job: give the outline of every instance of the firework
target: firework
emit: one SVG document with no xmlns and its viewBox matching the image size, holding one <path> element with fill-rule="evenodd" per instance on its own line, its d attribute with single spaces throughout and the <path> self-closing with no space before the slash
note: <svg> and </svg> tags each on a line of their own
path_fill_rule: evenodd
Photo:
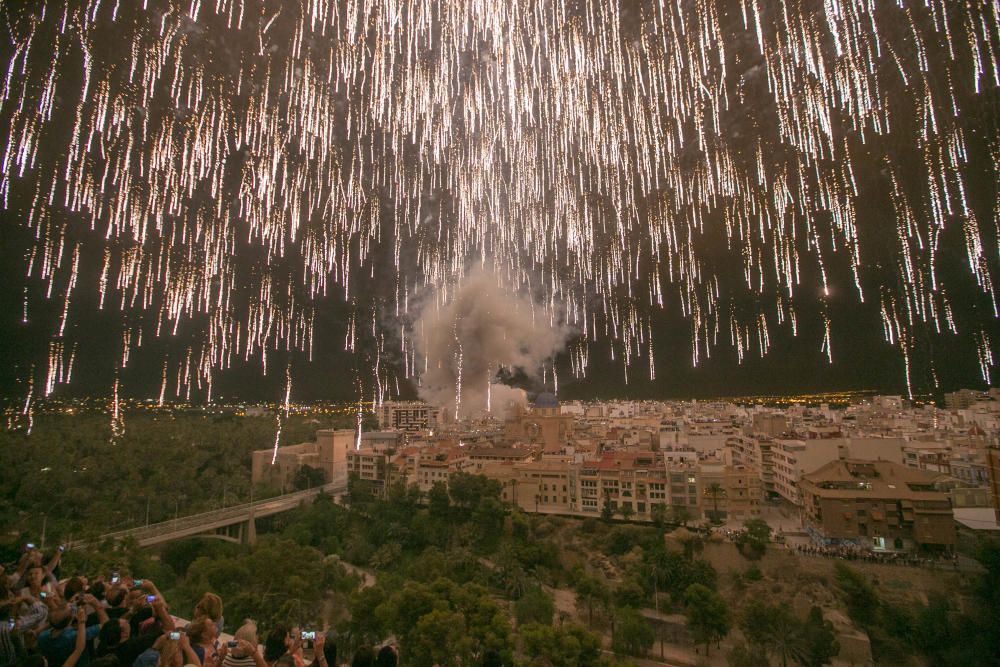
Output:
<svg viewBox="0 0 1000 667">
<path fill-rule="evenodd" d="M 578 332 L 565 354 L 574 377 L 586 374 L 593 342 L 601 340 L 628 376 L 643 356 L 655 379 L 653 316 L 661 309 L 681 313 L 690 324 L 690 357 L 695 366 L 727 340 L 737 356 L 766 355 L 779 331 L 798 335 L 804 311 L 819 322 L 816 345 L 833 363 L 836 344 L 830 295 L 879 304 L 886 340 L 902 354 L 909 389 L 918 337 L 969 333 L 985 381 L 993 363 L 989 331 L 998 312 L 992 273 L 997 261 L 998 205 L 974 202 L 972 181 L 995 199 L 998 141 L 995 126 L 972 146 L 968 120 L 985 116 L 1000 84 L 1000 19 L 997 2 L 834 0 L 696 0 L 610 3 L 597 0 L 309 0 L 269 3 L 258 0 L 113 1 L 16 3 L 3 9 L 10 36 L 0 74 L 0 202 L 32 236 L 24 271 L 43 299 L 62 301 L 46 357 L 45 394 L 72 375 L 74 294 L 94 288 L 101 307 L 122 312 L 122 367 L 142 342 L 185 335 L 187 351 L 163 367 L 160 402 L 172 378 L 178 395 L 211 394 L 213 375 L 236 364 L 259 363 L 265 373 L 275 351 L 314 355 L 315 308 L 334 295 L 354 305 L 343 337 L 352 352 L 363 326 L 372 325 L 371 394 L 376 403 L 422 367 L 414 341 L 412 302 L 431 291 L 442 308 L 471 269 L 490 265 L 511 289 L 530 295 L 539 319 Z M 939 265 L 951 227 L 957 227 L 971 285 L 945 280 Z M 94 285 L 84 281 L 80 265 L 90 257 L 101 267 Z M 887 202 L 882 217 L 863 210 L 864 196 Z M 956 297 L 982 305 L 961 318 L 951 303 Z M 462 379 L 462 340 L 451 360 Z M 27 321 L 35 289 L 26 293 L 22 318 Z"/>
</svg>

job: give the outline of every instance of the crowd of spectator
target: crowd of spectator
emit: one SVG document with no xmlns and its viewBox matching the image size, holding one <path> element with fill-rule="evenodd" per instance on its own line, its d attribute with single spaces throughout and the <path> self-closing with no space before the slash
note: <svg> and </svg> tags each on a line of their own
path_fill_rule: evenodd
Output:
<svg viewBox="0 0 1000 667">
<path fill-rule="evenodd" d="M 230 638 L 220 639 L 225 625 L 223 599 L 207 591 L 194 607 L 187 623 L 172 615 L 170 605 L 152 580 L 134 578 L 121 571 L 89 577 L 78 575 L 60 578 L 61 548 L 47 559 L 30 544 L 17 563 L 0 570 L 0 667 L 337 667 L 337 649 L 333 633 L 317 632 L 304 635 L 297 627 L 273 627 L 260 642 L 257 625 L 251 620 L 242 621 Z M 352 667 L 395 667 L 399 658 L 395 646 L 361 647 L 349 663 Z"/>
<path fill-rule="evenodd" d="M 852 561 L 860 561 L 887 564 L 933 567 L 940 564 L 950 564 L 957 567 L 957 554 L 943 555 L 938 558 L 927 558 L 912 554 L 893 552 L 877 552 L 854 545 L 845 544 L 841 545 L 823 545 L 809 544 L 807 545 L 797 545 L 793 548 L 801 554 L 826 557 Z"/>
</svg>

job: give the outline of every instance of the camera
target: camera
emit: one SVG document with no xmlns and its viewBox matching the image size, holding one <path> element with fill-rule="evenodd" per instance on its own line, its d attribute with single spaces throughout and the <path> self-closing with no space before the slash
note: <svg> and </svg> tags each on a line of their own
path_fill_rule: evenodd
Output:
<svg viewBox="0 0 1000 667">
<path fill-rule="evenodd" d="M 182 634 L 178 631 L 173 631 L 169 633 L 169 638 L 172 640 L 176 641 L 180 639 L 181 635 Z"/>
<path fill-rule="evenodd" d="M 16 620 L 13 618 L 9 618 L 7 622 L 9 631 L 10 630 L 14 630 L 16 626 Z"/>
<path fill-rule="evenodd" d="M 62 554 L 65 550 L 65 545 L 60 545 L 58 548 L 58 552 Z"/>
<path fill-rule="evenodd" d="M 142 587 L 143 583 L 143 580 L 138 578 L 134 578 L 136 579 L 133 579 L 133 586 L 134 588 L 138 588 Z"/>
<path fill-rule="evenodd" d="M 26 546 L 26 550 L 30 551 L 35 549 L 35 544 L 33 543 L 27 543 Z"/>
<path fill-rule="evenodd" d="M 237 640 L 231 640 L 227 642 L 227 646 L 230 648 L 235 648 L 239 645 Z"/>
<path fill-rule="evenodd" d="M 316 637 L 316 631 L 302 631 L 300 636 L 302 640 L 314 641 Z"/>
<path fill-rule="evenodd" d="M 120 580 L 120 576 L 118 572 L 113 572 L 111 578 L 111 583 L 114 584 L 118 584 Z"/>
<path fill-rule="evenodd" d="M 146 598 L 147 603 L 151 603 L 155 602 L 157 596 L 153 595 L 147 595 Z"/>
<path fill-rule="evenodd" d="M 42 599 L 46 599 L 47 597 L 47 592 L 45 591 L 41 591 L 40 594 L 40 598 Z"/>
</svg>

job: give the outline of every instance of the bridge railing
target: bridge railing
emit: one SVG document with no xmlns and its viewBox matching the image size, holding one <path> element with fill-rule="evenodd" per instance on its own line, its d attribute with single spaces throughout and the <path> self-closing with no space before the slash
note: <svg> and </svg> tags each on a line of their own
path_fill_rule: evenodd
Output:
<svg viewBox="0 0 1000 667">
<path fill-rule="evenodd" d="M 140 540 L 199 527 L 209 524 L 234 519 L 244 519 L 249 517 L 252 508 L 263 509 L 269 514 L 282 510 L 271 507 L 276 504 L 280 507 L 297 504 L 302 500 L 315 496 L 322 492 L 340 493 L 347 490 L 343 483 L 330 483 L 314 488 L 290 493 L 200 513 L 156 523 L 104 534 L 97 538 L 97 542 L 122 540 L 127 537 L 135 537 Z M 274 512 L 266 511 L 274 508 Z"/>
</svg>

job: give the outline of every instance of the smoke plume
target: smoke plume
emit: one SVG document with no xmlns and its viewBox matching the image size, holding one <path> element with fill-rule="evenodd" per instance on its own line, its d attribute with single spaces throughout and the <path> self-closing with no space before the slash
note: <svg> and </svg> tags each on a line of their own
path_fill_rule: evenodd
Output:
<svg viewBox="0 0 1000 667">
<path fill-rule="evenodd" d="M 447 409 L 451 415 L 468 416 L 489 412 L 501 417 L 510 402 L 525 403 L 525 391 L 498 382 L 497 377 L 501 370 L 506 377 L 518 371 L 531 380 L 540 382 L 542 366 L 563 348 L 570 332 L 558 317 L 556 325 L 551 324 L 549 313 L 530 299 L 504 287 L 498 275 L 487 269 L 477 269 L 467 273 L 447 299 L 427 299 L 415 322 L 414 335 L 417 348 L 426 361 L 426 369 L 421 378 L 420 397 L 427 402 Z"/>
</svg>

